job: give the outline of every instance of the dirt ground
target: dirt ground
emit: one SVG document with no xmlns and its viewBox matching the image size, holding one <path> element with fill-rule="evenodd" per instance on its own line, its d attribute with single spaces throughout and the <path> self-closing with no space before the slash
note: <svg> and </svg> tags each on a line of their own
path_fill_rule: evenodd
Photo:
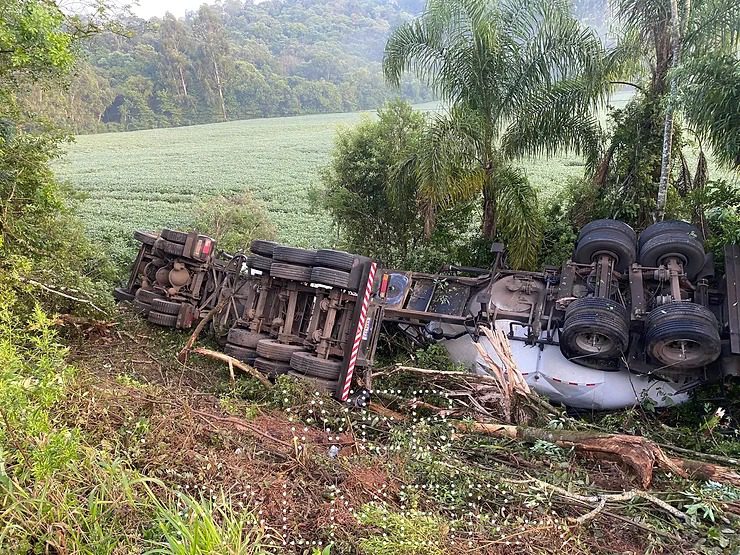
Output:
<svg viewBox="0 0 740 555">
<path fill-rule="evenodd" d="M 123 313 L 115 326 L 67 326 L 71 361 L 80 371 L 78 383 L 67 401 L 64 416 L 68 423 L 84 431 L 92 444 L 127 458 L 134 468 L 173 487 L 192 494 L 216 499 L 224 495 L 233 506 L 250 508 L 285 548 L 283 552 L 309 553 L 307 547 L 334 543 L 333 553 L 361 552 L 360 539 L 382 530 L 360 524 L 355 516 L 367 502 L 380 501 L 393 510 L 407 510 L 410 497 L 403 492 L 422 492 L 414 497 L 417 509 L 442 512 L 457 529 L 444 534 L 444 553 L 691 553 L 689 546 L 664 538 L 658 538 L 606 511 L 583 527 L 564 524 L 566 517 L 588 513 L 589 507 L 553 505 L 547 508 L 547 499 L 541 499 L 537 508 L 515 499 L 502 509 L 488 503 L 488 519 L 501 519 L 500 534 L 480 525 L 484 504 L 468 515 L 447 514 L 431 489 L 413 481 L 409 458 L 386 449 L 371 453 L 370 444 L 354 433 L 350 423 L 341 433 L 301 422 L 296 408 L 275 409 L 274 391 L 243 398 L 243 390 L 256 387 L 243 378 L 232 384 L 224 365 L 193 357 L 184 365 L 174 357 L 187 339 L 187 334 L 162 331 Z M 580 471 L 589 474 L 591 483 L 611 491 L 633 488 L 632 478 L 616 464 L 578 460 Z M 513 454 L 501 453 L 510 468 L 522 475 L 537 474 L 543 462 L 532 462 Z M 316 408 L 320 402 L 337 405 L 329 398 L 309 397 Z M 340 448 L 336 458 L 329 453 L 332 445 Z"/>
</svg>

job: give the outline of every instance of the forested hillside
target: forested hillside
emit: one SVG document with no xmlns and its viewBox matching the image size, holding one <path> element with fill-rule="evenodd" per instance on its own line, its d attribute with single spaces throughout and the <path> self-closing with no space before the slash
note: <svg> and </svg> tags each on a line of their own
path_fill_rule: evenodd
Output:
<svg viewBox="0 0 740 555">
<path fill-rule="evenodd" d="M 230 0 L 206 6 L 179 19 L 170 14 L 147 21 L 133 17 L 121 21 L 122 34 L 102 33 L 86 43 L 68 88 L 34 88 L 25 96 L 29 107 L 75 133 L 164 127 L 263 117 L 375 109 L 391 97 L 400 95 L 413 102 L 431 100 L 430 93 L 419 81 L 408 78 L 399 91 L 389 89 L 382 76 L 381 65 L 384 45 L 391 30 L 423 10 L 425 0 L 268 0 L 263 2 Z M 578 17 L 602 31 L 606 29 L 606 0 L 579 0 L 573 4 Z"/>
<path fill-rule="evenodd" d="M 221 4 L 206 5 L 180 19 L 169 14 L 146 21 L 134 17 L 122 22 L 126 34 L 104 33 L 87 43 L 68 91 L 49 92 L 35 89 L 29 95 L 29 104 L 75 132 L 158 127 L 272 116 L 345 111 L 377 107 L 392 93 L 382 80 L 381 65 L 384 43 L 391 29 L 423 9 L 423 0 L 272 0 L 258 3 L 229 0 Z M 428 92 L 417 84 L 405 84 L 401 93 L 413 101 L 428 99 Z"/>
</svg>

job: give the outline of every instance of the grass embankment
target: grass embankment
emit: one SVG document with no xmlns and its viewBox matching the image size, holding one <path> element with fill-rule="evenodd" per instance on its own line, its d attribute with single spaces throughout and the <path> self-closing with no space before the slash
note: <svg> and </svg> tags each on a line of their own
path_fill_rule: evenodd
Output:
<svg viewBox="0 0 740 555">
<path fill-rule="evenodd" d="M 38 314 L 27 332 L 14 328 L 13 342 L 3 333 L 3 457 L 0 553 L 165 553 L 202 554 L 312 553 L 331 545 L 331 553 L 393 554 L 494 553 L 721 553 L 733 547 L 738 530 L 732 506 L 740 496 L 735 490 L 658 475 L 653 493 L 687 515 L 687 522 L 642 499 L 611 504 L 580 522 L 597 504 L 576 503 L 561 492 L 590 496 L 640 487 L 631 475 L 616 464 L 590 461 L 545 441 L 529 446 L 507 440 L 456 434 L 447 419 L 420 410 L 404 422 L 394 422 L 371 411 L 349 410 L 286 379 L 268 391 L 252 379 L 240 377 L 232 384 L 225 368 L 194 357 L 182 365 L 173 357 L 185 340 L 184 335 L 161 331 L 131 317 L 123 307 L 117 325 L 64 326 L 69 353 L 61 347 L 50 322 Z M 610 424 L 615 430 L 625 423 L 639 429 L 650 417 L 637 412 Z M 429 352 L 414 363 L 438 365 L 438 353 Z M 406 394 L 423 384 L 392 382 Z M 567 428 L 575 424 L 565 416 L 548 425 Z M 651 425 L 666 435 L 670 429 L 656 420 Z M 336 458 L 329 451 L 333 444 L 340 448 Z M 438 403 L 439 393 L 424 397 Z"/>
</svg>

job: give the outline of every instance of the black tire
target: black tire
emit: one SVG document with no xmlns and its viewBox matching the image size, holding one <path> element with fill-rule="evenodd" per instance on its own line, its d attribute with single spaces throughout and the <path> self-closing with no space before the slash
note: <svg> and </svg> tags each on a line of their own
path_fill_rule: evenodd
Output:
<svg viewBox="0 0 740 555">
<path fill-rule="evenodd" d="M 304 346 L 286 344 L 280 343 L 276 340 L 272 339 L 263 339 L 258 342 L 256 349 L 258 354 L 262 358 L 289 363 L 293 354 L 304 350 Z"/>
<path fill-rule="evenodd" d="M 229 330 L 227 338 L 227 342 L 238 346 L 250 349 L 256 349 L 258 342 L 269 337 L 267 335 L 255 333 L 244 329 L 234 327 Z"/>
<path fill-rule="evenodd" d="M 132 304 L 134 311 L 145 318 L 147 318 L 151 310 L 151 304 L 145 303 L 138 300 L 134 300 Z"/>
<path fill-rule="evenodd" d="M 649 267 L 657 267 L 664 263 L 668 258 L 674 257 L 679 259 L 683 264 L 684 273 L 692 281 L 704 267 L 705 257 L 703 242 L 691 234 L 679 231 L 667 231 L 653 236 L 644 243 L 640 251 L 639 260 L 641 265 Z"/>
<path fill-rule="evenodd" d="M 158 238 L 153 248 L 158 249 L 167 254 L 174 256 L 184 256 L 184 245 L 177 243 L 172 242 L 162 238 Z"/>
<path fill-rule="evenodd" d="M 703 238 L 701 233 L 698 228 L 687 222 L 679 220 L 665 220 L 667 221 L 658 222 L 649 226 L 640 233 L 638 241 L 638 250 L 641 250 L 644 244 L 655 236 L 669 232 L 671 233 L 686 234 L 703 242 Z"/>
<path fill-rule="evenodd" d="M 136 230 L 133 234 L 133 238 L 137 241 L 149 246 L 153 246 L 158 237 L 155 233 L 140 231 Z"/>
<path fill-rule="evenodd" d="M 715 361 L 721 355 L 721 342 L 718 330 L 718 323 L 713 313 L 704 306 L 688 302 L 672 302 L 651 310 L 645 321 L 645 337 L 646 351 L 652 359 L 664 365 L 660 372 L 700 368 Z"/>
<path fill-rule="evenodd" d="M 269 272 L 271 267 L 272 262 L 271 258 L 255 254 L 247 257 L 247 266 L 254 269 Z"/>
<path fill-rule="evenodd" d="M 277 278 L 301 282 L 311 282 L 312 270 L 311 267 L 288 264 L 277 262 L 273 262 L 270 268 L 270 275 L 275 278 Z"/>
<path fill-rule="evenodd" d="M 113 295 L 117 302 L 122 302 L 127 301 L 129 302 L 135 300 L 135 295 L 126 289 L 120 287 L 113 290 Z"/>
<path fill-rule="evenodd" d="M 349 289 L 349 283 L 350 273 L 329 268 L 316 267 L 312 269 L 311 278 L 311 282 L 345 289 Z"/>
<path fill-rule="evenodd" d="M 574 300 L 567 308 L 565 314 L 564 324 L 560 333 L 560 343 L 561 349 L 567 358 L 587 357 L 597 359 L 605 359 L 615 357 L 626 352 L 629 342 L 629 325 L 626 309 L 620 304 L 608 299 L 596 297 L 586 297 Z"/>
<path fill-rule="evenodd" d="M 178 315 L 180 311 L 182 304 L 181 302 L 173 302 L 162 299 L 156 298 L 151 302 L 152 310 L 160 313 L 172 315 Z"/>
<path fill-rule="evenodd" d="M 608 219 L 598 219 L 590 222 L 582 227 L 579 232 L 578 239 L 579 240 L 589 233 L 595 230 L 610 229 L 621 232 L 623 234 L 633 243 L 635 243 L 637 239 L 637 234 L 633 228 L 624 222 L 618 220 Z"/>
<path fill-rule="evenodd" d="M 329 268 L 348 272 L 352 270 L 355 260 L 355 255 L 342 251 L 325 249 L 321 249 L 316 252 L 315 262 L 314 266 Z"/>
<path fill-rule="evenodd" d="M 246 348 L 236 345 L 227 342 L 223 347 L 224 353 L 248 364 L 252 365 L 258 356 L 256 350 Z"/>
<path fill-rule="evenodd" d="M 615 268 L 620 272 L 627 271 L 636 258 L 636 248 L 633 236 L 634 232 L 630 235 L 631 228 L 625 224 L 612 220 L 597 220 L 584 227 L 595 224 L 578 239 L 573 256 L 574 263 L 590 264 L 601 254 L 610 254 L 616 259 Z"/>
<path fill-rule="evenodd" d="M 278 245 L 274 247 L 272 257 L 274 261 L 305 266 L 313 266 L 315 261 L 316 251 L 286 246 Z"/>
<path fill-rule="evenodd" d="M 305 352 L 298 352 L 293 354 L 290 360 L 290 366 L 299 373 L 320 378 L 334 381 L 338 380 L 342 365 L 341 361 L 320 358 L 311 353 Z"/>
<path fill-rule="evenodd" d="M 188 237 L 188 233 L 165 228 L 161 233 L 161 237 L 171 242 L 172 242 L 184 245 Z"/>
<path fill-rule="evenodd" d="M 250 246 L 250 251 L 254 254 L 259 255 L 265 257 L 272 258 L 273 250 L 278 244 L 272 241 L 258 240 L 253 240 Z"/>
<path fill-rule="evenodd" d="M 259 371 L 266 375 L 270 378 L 273 379 L 280 375 L 286 374 L 291 371 L 291 367 L 284 362 L 269 360 L 259 357 L 254 360 L 253 366 Z"/>
<path fill-rule="evenodd" d="M 310 384 L 319 391 L 332 395 L 336 392 L 337 383 L 333 381 L 327 380 L 306 375 L 293 371 L 289 371 L 288 375 Z"/>
<path fill-rule="evenodd" d="M 156 325 L 173 328 L 177 326 L 178 315 L 173 315 L 160 313 L 153 310 L 151 310 L 148 315 L 148 321 Z"/>
<path fill-rule="evenodd" d="M 135 299 L 143 303 L 150 304 L 156 299 L 162 299 L 162 296 L 155 292 L 147 289 L 140 288 L 136 291 L 135 295 Z"/>
</svg>

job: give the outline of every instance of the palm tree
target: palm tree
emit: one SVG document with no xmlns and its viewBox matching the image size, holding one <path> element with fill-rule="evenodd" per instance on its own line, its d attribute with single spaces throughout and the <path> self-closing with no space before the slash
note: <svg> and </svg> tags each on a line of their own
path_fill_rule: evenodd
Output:
<svg viewBox="0 0 740 555">
<path fill-rule="evenodd" d="M 482 233 L 487 240 L 502 237 L 508 245 L 510 262 L 519 266 L 531 265 L 537 253 L 539 230 L 537 195 L 521 171 L 512 168 L 512 162 L 525 156 L 548 155 L 565 148 L 584 155 L 593 166 L 599 157 L 600 129 L 592 109 L 605 98 L 609 88 L 609 77 L 622 63 L 618 56 L 607 56 L 596 33 L 578 23 L 570 14 L 568 2 L 553 0 L 429 0 L 423 15 L 395 29 L 387 43 L 383 65 L 386 80 L 397 87 L 405 72 L 411 72 L 431 86 L 448 108 L 432 122 L 423 147 L 414 164 L 428 227 L 433 226 L 435 210 L 450 204 L 482 196 Z"/>
</svg>

